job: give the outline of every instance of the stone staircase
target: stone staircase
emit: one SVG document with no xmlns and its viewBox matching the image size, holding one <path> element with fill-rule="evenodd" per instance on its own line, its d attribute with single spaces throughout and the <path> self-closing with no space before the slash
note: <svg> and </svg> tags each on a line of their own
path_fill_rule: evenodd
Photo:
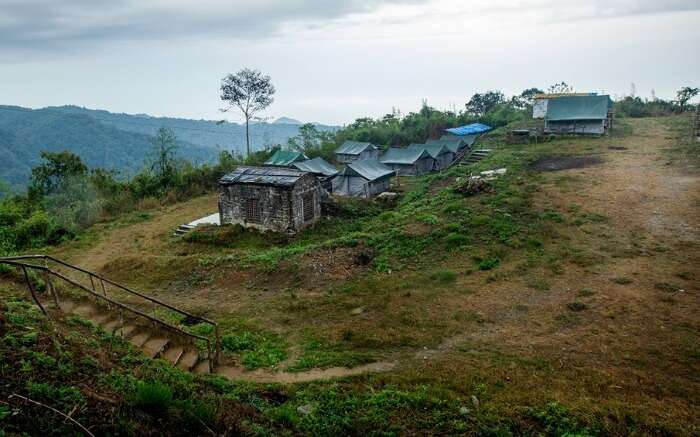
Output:
<svg viewBox="0 0 700 437">
<path fill-rule="evenodd" d="M 183 224 L 175 228 L 173 235 L 179 237 L 181 237 L 193 230 L 196 226 L 191 225 L 187 224 Z"/>
<path fill-rule="evenodd" d="M 489 155 L 493 151 L 490 149 L 479 149 L 472 151 L 464 160 L 460 161 L 460 165 L 470 165 L 480 161 Z"/>
<path fill-rule="evenodd" d="M 60 302 L 58 310 L 65 315 L 75 315 L 101 328 L 107 333 L 124 338 L 134 346 L 138 348 L 150 359 L 161 358 L 184 370 L 200 374 L 211 373 L 212 367 L 206 353 L 202 354 L 192 343 L 178 336 L 150 324 L 131 319 L 125 319 L 119 312 L 90 301 L 80 301 L 63 298 Z M 51 307 L 51 302 L 44 302 L 45 307 Z"/>
<path fill-rule="evenodd" d="M 79 316 L 109 333 L 122 337 L 140 349 L 150 358 L 161 358 L 185 370 L 200 374 L 213 372 L 219 356 L 220 344 L 218 325 L 212 321 L 177 308 L 91 272 L 47 255 L 28 255 L 18 257 L 0 258 L 0 263 L 16 267 L 22 271 L 32 298 L 46 316 L 51 317 L 61 314 Z M 211 338 L 187 331 L 186 323 L 208 325 L 215 338 Z M 31 269 L 46 283 L 43 292 L 38 290 L 28 274 Z M 164 320 L 160 314 L 169 314 L 168 320 L 183 319 L 177 325 L 173 322 Z M 55 284 L 60 281 L 62 286 L 60 294 Z"/>
</svg>

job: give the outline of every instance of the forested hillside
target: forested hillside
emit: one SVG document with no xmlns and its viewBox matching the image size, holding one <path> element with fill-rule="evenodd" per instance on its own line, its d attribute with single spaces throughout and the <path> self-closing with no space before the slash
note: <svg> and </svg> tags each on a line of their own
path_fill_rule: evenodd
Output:
<svg viewBox="0 0 700 437">
<path fill-rule="evenodd" d="M 13 106 L 0 106 L 0 152 L 4 158 L 0 162 L 0 180 L 19 190 L 26 186 L 32 168 L 40 162 L 40 151 L 68 151 L 79 155 L 90 168 L 100 167 L 117 170 L 126 175 L 130 175 L 142 168 L 152 149 L 151 138 L 161 126 L 169 128 L 177 135 L 179 143 L 178 156 L 194 163 L 214 162 L 220 150 L 240 152 L 245 149 L 245 138 L 244 127 L 235 123 L 218 124 L 214 121 L 151 117 L 146 115 L 115 114 L 105 111 L 87 109 L 74 106 L 53 107 L 34 110 Z M 257 123 L 251 126 L 251 145 L 253 150 L 259 150 L 269 145 L 286 143 L 288 138 L 297 135 L 299 125 L 290 123 Z M 318 130 L 333 130 L 328 126 L 318 126 Z"/>
</svg>

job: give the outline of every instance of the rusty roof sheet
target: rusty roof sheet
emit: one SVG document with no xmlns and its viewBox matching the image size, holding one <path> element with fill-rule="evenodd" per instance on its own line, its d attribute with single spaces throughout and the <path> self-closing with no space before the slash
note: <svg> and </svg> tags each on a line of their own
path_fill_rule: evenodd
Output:
<svg viewBox="0 0 700 437">
<path fill-rule="evenodd" d="M 273 185 L 273 186 L 292 187 L 301 178 L 308 173 L 306 173 L 295 169 L 285 168 L 239 166 L 232 172 L 222 177 L 219 182 L 221 185 L 244 184 Z"/>
</svg>

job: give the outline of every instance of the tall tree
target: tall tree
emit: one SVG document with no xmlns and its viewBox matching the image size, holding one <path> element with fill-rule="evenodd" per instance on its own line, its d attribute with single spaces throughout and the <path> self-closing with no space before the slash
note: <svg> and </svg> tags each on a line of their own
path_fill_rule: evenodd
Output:
<svg viewBox="0 0 700 437">
<path fill-rule="evenodd" d="M 32 169 L 32 178 L 30 192 L 33 195 L 43 196 L 51 193 L 60 188 L 70 179 L 83 177 L 87 175 L 88 169 L 79 156 L 68 151 L 58 152 L 45 152 L 41 152 L 41 157 L 45 162 Z"/>
<path fill-rule="evenodd" d="M 157 174 L 162 186 L 168 186 L 172 181 L 176 173 L 175 154 L 178 147 L 177 138 L 173 131 L 169 128 L 161 127 L 152 141 L 153 149 L 153 156 L 151 165 L 151 169 Z"/>
<path fill-rule="evenodd" d="M 251 154 L 250 147 L 249 122 L 256 114 L 270 106 L 274 102 L 273 96 L 275 92 L 275 88 L 272 84 L 270 76 L 264 75 L 259 71 L 246 68 L 234 74 L 229 74 L 222 80 L 221 87 L 221 100 L 228 104 L 227 108 L 222 109 L 223 113 L 233 109 L 239 109 L 245 118 L 246 130 L 246 145 L 247 155 Z"/>
<path fill-rule="evenodd" d="M 469 114 L 478 116 L 482 116 L 496 108 L 496 106 L 505 102 L 505 97 L 503 93 L 499 91 L 488 91 L 482 94 L 478 93 L 473 95 L 469 102 L 466 105 L 466 109 Z"/>
<path fill-rule="evenodd" d="M 677 100 L 681 108 L 685 108 L 686 104 L 694 97 L 700 93 L 700 88 L 684 87 L 677 92 Z"/>
</svg>

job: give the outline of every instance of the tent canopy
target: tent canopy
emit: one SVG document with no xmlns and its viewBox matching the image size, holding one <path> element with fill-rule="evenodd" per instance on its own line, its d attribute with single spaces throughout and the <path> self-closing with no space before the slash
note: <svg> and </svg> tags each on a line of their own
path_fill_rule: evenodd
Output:
<svg viewBox="0 0 700 437">
<path fill-rule="evenodd" d="M 402 164 L 411 165 L 424 158 L 431 158 L 430 154 L 426 150 L 424 144 L 422 148 L 389 148 L 381 158 L 381 162 L 387 164 Z"/>
<path fill-rule="evenodd" d="M 299 170 L 319 175 L 328 176 L 334 176 L 338 174 L 338 170 L 332 165 L 320 157 L 318 157 L 313 159 L 294 163 L 293 166 Z"/>
<path fill-rule="evenodd" d="M 288 151 L 278 150 L 263 164 L 273 166 L 288 166 L 295 162 L 309 159 L 303 153 L 294 151 Z"/>
<path fill-rule="evenodd" d="M 449 148 L 442 144 L 415 144 L 415 143 L 408 146 L 409 149 L 422 149 L 426 150 L 431 157 L 435 159 L 444 154 L 452 152 Z"/>
<path fill-rule="evenodd" d="M 395 171 L 375 159 L 368 159 L 366 160 L 357 161 L 347 164 L 346 167 L 338 174 L 342 176 L 359 176 L 369 181 L 374 181 L 385 177 L 389 177 L 393 175 Z"/>
<path fill-rule="evenodd" d="M 608 95 L 602 96 L 581 96 L 561 97 L 549 100 L 547 110 L 546 119 L 550 121 L 596 120 L 602 120 L 607 118 L 612 102 Z"/>
<path fill-rule="evenodd" d="M 374 151 L 378 147 L 368 142 L 359 142 L 355 141 L 347 140 L 334 152 L 337 154 L 356 155 L 360 154 L 369 148 Z"/>
</svg>

